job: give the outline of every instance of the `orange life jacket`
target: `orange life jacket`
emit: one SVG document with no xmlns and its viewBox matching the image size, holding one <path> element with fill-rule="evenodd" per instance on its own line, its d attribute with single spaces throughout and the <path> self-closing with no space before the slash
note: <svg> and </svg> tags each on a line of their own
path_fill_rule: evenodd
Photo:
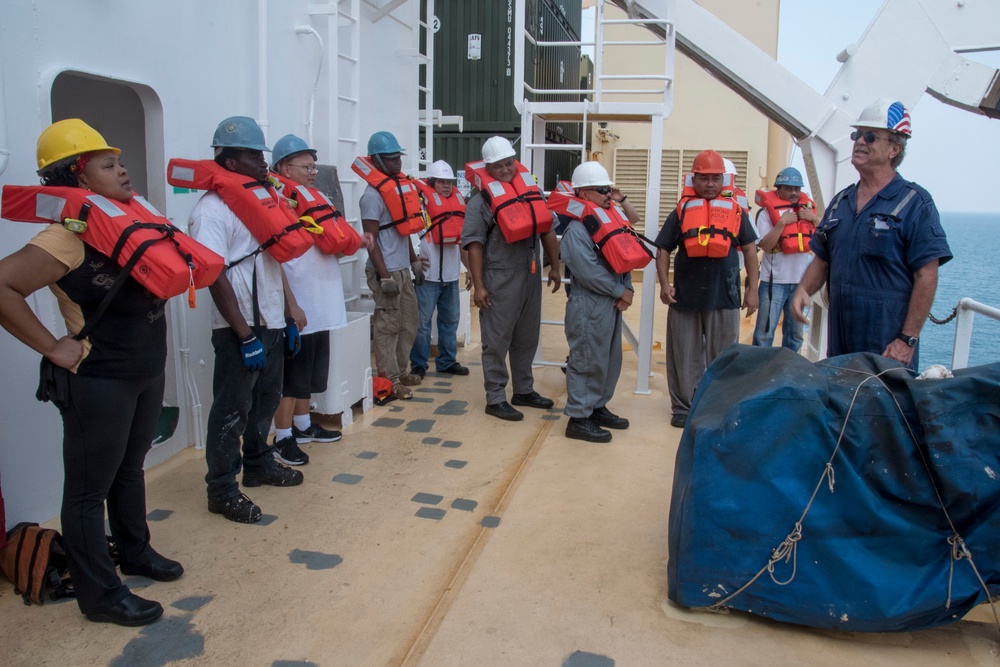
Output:
<svg viewBox="0 0 1000 667">
<path fill-rule="evenodd" d="M 421 180 L 415 182 L 423 198 L 424 204 L 432 223 L 425 233 L 432 243 L 439 244 L 455 244 L 460 242 L 465 215 L 466 204 L 461 194 L 457 188 L 453 186 L 452 195 L 447 198 L 442 197 L 432 186 Z"/>
<path fill-rule="evenodd" d="M 591 236 L 597 248 L 615 273 L 622 274 L 644 268 L 653 257 L 651 253 L 636 235 L 631 225 L 619 206 L 614 204 L 607 210 L 575 195 L 570 182 L 560 181 L 550 195 L 546 206 L 552 211 L 581 221 Z"/>
<path fill-rule="evenodd" d="M 379 227 L 380 231 L 393 226 L 399 234 L 405 237 L 420 231 L 425 227 L 425 221 L 416 184 L 413 180 L 402 174 L 389 176 L 378 169 L 368 156 L 358 156 L 352 165 L 354 171 L 379 192 L 387 208 L 392 221 Z"/>
<path fill-rule="evenodd" d="M 750 213 L 749 201 L 745 192 L 734 183 L 731 189 L 727 188 L 723 189 L 721 196 L 729 197 L 737 201 L 745 212 L 749 215 Z M 733 175 L 729 174 L 728 176 L 735 178 Z"/>
<path fill-rule="evenodd" d="M 127 202 L 112 200 L 82 188 L 51 186 L 22 186 L 4 185 L 0 205 L 0 216 L 10 220 L 40 223 L 59 223 L 79 234 L 81 240 L 123 268 L 129 267 L 130 275 L 157 297 L 166 299 L 189 291 L 189 304 L 194 308 L 194 289 L 212 285 L 224 267 L 223 258 L 181 231 L 138 194 Z"/>
<path fill-rule="evenodd" d="M 312 234 L 304 228 L 308 221 L 300 220 L 286 200 L 279 195 L 270 180 L 264 184 L 253 179 L 228 170 L 211 160 L 191 160 L 175 158 L 168 162 L 167 182 L 175 186 L 216 192 L 261 245 L 258 251 L 265 250 L 278 262 L 284 262 L 302 255 L 314 244 L 318 228 Z"/>
<path fill-rule="evenodd" d="M 546 206 L 540 189 L 531 173 L 520 162 L 515 161 L 517 173 L 511 183 L 503 183 L 494 179 L 488 174 L 485 161 L 466 163 L 466 174 L 472 174 L 474 183 L 481 192 L 504 236 L 508 243 L 514 243 L 550 231 L 554 219 Z"/>
<path fill-rule="evenodd" d="M 810 209 L 815 212 L 815 203 L 804 193 L 800 192 L 798 202 L 789 202 L 780 198 L 775 190 L 757 190 L 755 194 L 755 202 L 767 211 L 772 221 L 772 225 L 776 226 L 780 217 L 790 209 L 798 215 L 799 209 Z M 785 226 L 779 238 L 778 247 L 783 254 L 810 253 L 809 243 L 815 232 L 815 226 L 810 222 L 800 219 Z"/>
<path fill-rule="evenodd" d="M 722 258 L 727 256 L 732 248 L 738 246 L 738 235 L 740 230 L 743 210 L 739 203 L 732 197 L 719 196 L 710 200 L 699 197 L 693 188 L 693 174 L 687 174 L 684 189 L 676 210 L 681 226 L 681 237 L 688 256 L 694 258 Z M 733 174 L 725 174 L 724 191 L 728 182 L 731 191 Z"/>
<path fill-rule="evenodd" d="M 310 217 L 314 223 L 322 227 L 323 233 L 315 236 L 315 243 L 324 254 L 332 254 L 354 255 L 362 244 L 362 237 L 344 218 L 325 194 L 318 190 L 298 183 L 278 174 L 273 174 L 284 185 L 281 194 L 286 197 L 298 217 Z"/>
</svg>

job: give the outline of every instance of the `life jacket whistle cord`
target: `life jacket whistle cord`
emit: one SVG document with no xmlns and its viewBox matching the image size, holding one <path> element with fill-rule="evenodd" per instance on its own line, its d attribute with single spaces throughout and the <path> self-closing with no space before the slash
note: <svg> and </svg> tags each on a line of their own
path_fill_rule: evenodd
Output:
<svg viewBox="0 0 1000 667">
<path fill-rule="evenodd" d="M 575 196 L 570 182 L 560 181 L 549 197 L 547 207 L 552 211 L 581 221 L 591 236 L 597 249 L 614 272 L 618 274 L 623 274 L 642 269 L 653 259 L 653 255 L 637 236 L 620 207 L 614 204 L 608 210 Z"/>
<path fill-rule="evenodd" d="M 20 186 L 4 185 L 0 213 L 3 218 L 25 222 L 58 223 L 79 234 L 80 239 L 122 268 L 129 266 L 130 275 L 157 297 L 166 299 L 189 291 L 189 303 L 193 308 L 193 290 L 213 284 L 224 267 L 224 259 L 182 232 L 143 198 L 137 195 L 127 202 L 108 199 L 82 188 L 55 186 Z"/>
<path fill-rule="evenodd" d="M 308 187 L 279 175 L 275 175 L 283 186 L 282 193 L 300 219 L 307 218 L 323 229 L 322 233 L 315 236 L 315 244 L 325 254 L 332 254 L 354 255 L 362 244 L 362 237 L 347 221 L 324 193 L 317 189 Z"/>
<path fill-rule="evenodd" d="M 547 232 L 552 228 L 553 220 L 551 212 L 547 208 L 540 189 L 534 178 L 524 165 L 515 160 L 517 173 L 511 183 L 503 183 L 494 179 L 487 173 L 485 160 L 466 164 L 466 172 L 473 174 L 474 184 L 480 190 L 507 242 L 512 243 L 534 237 Z"/>
<path fill-rule="evenodd" d="M 699 197 L 693 188 L 693 174 L 687 174 L 684 189 L 676 210 L 681 226 L 681 238 L 688 256 L 694 258 L 722 258 L 727 256 L 733 247 L 737 247 L 743 211 L 741 205 L 734 198 L 720 196 L 710 200 Z M 725 174 L 724 190 L 732 187 L 732 174 Z"/>
<path fill-rule="evenodd" d="M 190 160 L 175 158 L 168 162 L 167 180 L 171 185 L 201 190 L 208 190 L 216 192 L 250 232 L 260 245 L 254 252 L 230 264 L 231 267 L 263 251 L 268 252 L 277 262 L 284 262 L 302 255 L 312 246 L 317 235 L 304 229 L 306 222 L 299 219 L 286 200 L 278 194 L 270 180 L 263 183 L 228 170 L 211 160 Z"/>
<path fill-rule="evenodd" d="M 352 165 L 352 170 L 378 191 L 389 212 L 392 222 L 379 226 L 380 231 L 392 227 L 402 236 L 407 237 L 422 230 L 425 226 L 425 221 L 417 187 L 414 181 L 402 174 L 390 176 L 379 170 L 368 156 L 358 156 Z"/>
<path fill-rule="evenodd" d="M 755 202 L 767 211 L 772 221 L 773 226 L 777 226 L 779 218 L 785 213 L 790 210 L 796 213 L 803 209 L 815 211 L 815 203 L 804 193 L 799 193 L 799 199 L 795 202 L 789 202 L 780 198 L 775 190 L 757 190 L 755 194 Z M 806 253 L 810 252 L 809 243 L 815 232 L 815 227 L 812 223 L 798 218 L 796 222 L 786 225 L 782 231 L 777 247 L 785 254 Z"/>
<path fill-rule="evenodd" d="M 441 196 L 433 187 L 421 180 L 415 182 L 421 194 L 431 222 L 430 226 L 422 232 L 421 237 L 428 236 L 431 242 L 439 245 L 460 243 L 464 222 L 466 205 L 458 188 L 453 188 L 452 195 L 447 198 Z"/>
</svg>

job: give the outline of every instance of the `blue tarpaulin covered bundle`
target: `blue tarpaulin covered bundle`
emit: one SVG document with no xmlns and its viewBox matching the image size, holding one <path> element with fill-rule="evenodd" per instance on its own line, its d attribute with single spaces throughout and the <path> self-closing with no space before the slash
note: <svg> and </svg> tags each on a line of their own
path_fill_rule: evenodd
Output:
<svg viewBox="0 0 1000 667">
<path fill-rule="evenodd" d="M 892 360 L 873 354 L 844 355 L 814 363 L 785 349 L 732 346 L 710 366 L 698 388 L 676 458 L 669 528 L 668 595 L 685 608 L 725 607 L 808 626 L 867 632 L 904 631 L 928 628 L 957 620 L 978 604 L 1000 594 L 1000 363 L 957 371 L 954 378 L 918 380 Z"/>
</svg>

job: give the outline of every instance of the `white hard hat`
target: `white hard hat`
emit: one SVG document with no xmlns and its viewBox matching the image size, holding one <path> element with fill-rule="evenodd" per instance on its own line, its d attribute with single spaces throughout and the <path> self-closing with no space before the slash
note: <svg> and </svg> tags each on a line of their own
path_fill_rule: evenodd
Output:
<svg viewBox="0 0 1000 667">
<path fill-rule="evenodd" d="M 482 158 L 488 164 L 494 163 L 506 158 L 514 156 L 516 152 L 510 141 L 503 137 L 497 136 L 492 136 L 484 144 L 482 148 Z"/>
<path fill-rule="evenodd" d="M 868 128 L 885 129 L 908 137 L 912 135 L 910 116 L 907 109 L 900 101 L 887 97 L 883 97 L 864 108 L 858 120 L 852 127 L 859 128 L 867 127 Z"/>
<path fill-rule="evenodd" d="M 725 174 L 739 175 L 734 164 L 730 159 L 724 158 L 723 160 L 725 168 Z"/>
<path fill-rule="evenodd" d="M 453 170 L 447 162 L 443 160 L 438 160 L 431 164 L 427 171 L 427 178 L 431 178 L 445 180 L 455 180 L 455 176 Z"/>
<path fill-rule="evenodd" d="M 576 167 L 572 175 L 572 188 L 579 188 L 605 186 L 610 186 L 613 184 L 606 169 L 598 162 L 590 161 L 592 162 L 585 162 Z"/>
</svg>

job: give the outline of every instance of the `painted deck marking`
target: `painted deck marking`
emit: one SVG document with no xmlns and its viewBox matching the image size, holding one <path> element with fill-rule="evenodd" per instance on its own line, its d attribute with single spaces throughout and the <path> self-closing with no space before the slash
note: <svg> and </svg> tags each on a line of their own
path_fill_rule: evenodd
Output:
<svg viewBox="0 0 1000 667">
<path fill-rule="evenodd" d="M 426 518 L 436 520 L 442 519 L 446 515 L 446 510 L 438 508 L 428 507 L 421 507 L 416 511 L 415 516 L 422 518 Z"/>
<path fill-rule="evenodd" d="M 421 492 L 417 492 L 410 500 L 413 502 L 432 505 L 436 505 L 443 500 L 443 496 L 439 495 Z"/>
<path fill-rule="evenodd" d="M 362 459 L 373 459 L 377 457 L 378 453 L 371 451 L 364 451 L 357 454 L 356 457 Z"/>
<path fill-rule="evenodd" d="M 343 562 L 343 558 L 336 554 L 328 554 L 319 552 L 294 549 L 289 554 L 289 560 L 293 563 L 306 565 L 308 570 L 320 570 L 331 569 L 339 565 Z"/>
<path fill-rule="evenodd" d="M 427 437 L 420 441 L 424 444 L 432 445 L 436 445 L 441 442 L 441 438 L 435 437 Z"/>
<path fill-rule="evenodd" d="M 460 469 L 467 465 L 467 461 L 457 460 L 448 460 L 444 465 L 451 468 Z"/>
<path fill-rule="evenodd" d="M 420 387 L 415 390 L 415 392 L 423 393 L 446 394 L 452 393 L 453 390 L 449 388 L 438 388 L 424 387 Z"/>
<path fill-rule="evenodd" d="M 212 600 L 215 596 L 190 596 L 176 601 L 169 606 L 184 611 L 192 612 L 200 608 Z"/>
<path fill-rule="evenodd" d="M 415 403 L 433 403 L 435 399 L 428 397 L 423 397 L 415 396 L 408 400 Z"/>
<path fill-rule="evenodd" d="M 466 414 L 468 411 L 468 402 L 459 400 L 449 400 L 434 410 L 434 414 L 439 415 L 458 416 Z"/>
<path fill-rule="evenodd" d="M 261 520 L 251 525 L 263 526 L 267 526 L 273 523 L 278 519 L 278 515 L 262 514 Z"/>
<path fill-rule="evenodd" d="M 614 667 L 616 661 L 606 656 L 577 650 L 572 654 L 562 663 L 562 667 Z"/>
<path fill-rule="evenodd" d="M 542 416 L 542 419 L 545 420 L 552 421 L 556 421 L 560 419 L 560 415 L 551 414 L 547 414 Z"/>
<path fill-rule="evenodd" d="M 363 479 L 363 476 L 345 473 L 341 473 L 333 477 L 332 481 L 345 484 L 351 485 L 355 485 Z"/>
<path fill-rule="evenodd" d="M 457 441 L 449 440 L 442 443 L 441 442 L 441 446 L 445 448 L 457 448 L 461 446 L 463 442 Z"/>
<path fill-rule="evenodd" d="M 436 422 L 436 420 L 428 419 L 418 419 L 416 420 L 412 420 L 406 425 L 405 432 L 427 433 L 431 431 L 431 429 Z"/>
<path fill-rule="evenodd" d="M 170 516 L 174 512 L 171 510 L 160 509 L 156 509 L 151 511 L 147 515 L 147 521 L 160 521 L 164 520 Z"/>
<path fill-rule="evenodd" d="M 501 522 L 501 518 L 496 516 L 484 516 L 481 521 L 481 526 L 485 528 L 495 528 L 499 526 Z"/>
<path fill-rule="evenodd" d="M 474 500 L 461 498 L 457 498 L 451 503 L 451 507 L 458 510 L 470 512 L 475 510 L 478 504 L 478 502 Z"/>
<path fill-rule="evenodd" d="M 373 426 L 377 426 L 393 428 L 401 426 L 406 420 L 401 419 L 382 417 L 375 420 L 372 424 Z"/>
</svg>

